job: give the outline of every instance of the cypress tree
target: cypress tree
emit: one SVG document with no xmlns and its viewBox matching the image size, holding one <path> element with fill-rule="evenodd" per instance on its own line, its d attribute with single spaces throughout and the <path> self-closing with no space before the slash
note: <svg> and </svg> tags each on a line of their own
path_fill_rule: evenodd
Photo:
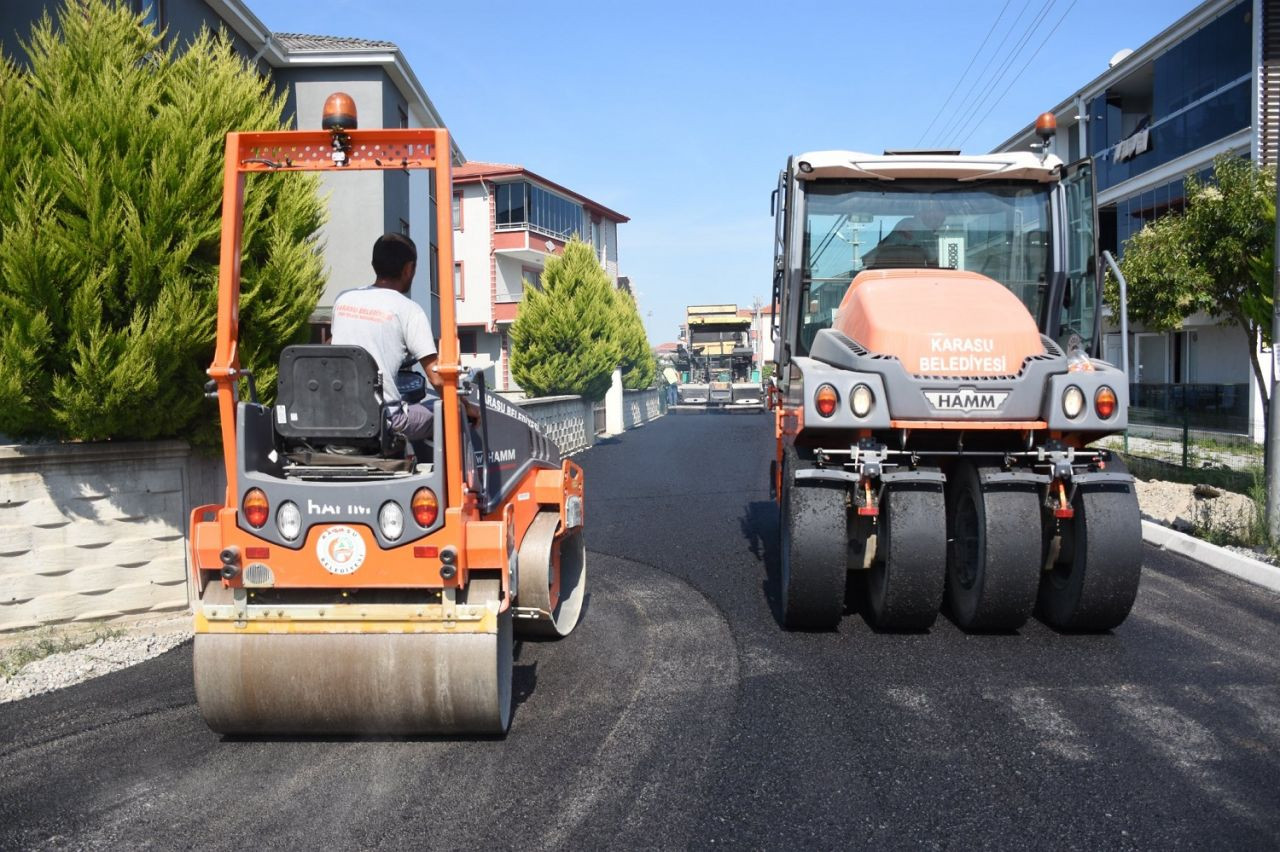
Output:
<svg viewBox="0 0 1280 852">
<path fill-rule="evenodd" d="M 0 149 L 0 434 L 83 439 L 182 437 L 202 442 L 213 435 L 215 426 L 200 392 L 213 351 L 225 134 L 230 130 L 281 129 L 284 103 L 222 37 L 203 32 L 179 53 L 119 3 L 108 0 L 64 0 L 56 27 L 46 14 L 24 43 L 28 66 L 0 61 L 0 130 L 7 142 Z M 306 336 L 306 322 L 323 289 L 323 268 L 316 236 L 324 214 L 314 177 L 290 174 L 254 177 L 246 194 L 240 311 L 242 366 L 255 371 L 260 389 L 271 390 L 279 349 Z"/>
<path fill-rule="evenodd" d="M 595 400 L 602 399 L 610 387 L 612 372 L 621 364 L 620 317 L 613 287 L 590 246 L 575 238 L 567 244 L 562 255 L 549 259 L 543 272 L 541 291 L 526 284 L 524 300 L 510 329 L 512 376 L 525 392 L 533 396 L 576 394 Z"/>
<path fill-rule="evenodd" d="M 617 308 L 620 316 L 620 343 L 622 354 L 622 376 L 624 388 L 634 390 L 646 389 L 652 385 L 656 372 L 655 359 L 636 303 L 632 295 L 619 289 L 616 293 Z"/>
</svg>

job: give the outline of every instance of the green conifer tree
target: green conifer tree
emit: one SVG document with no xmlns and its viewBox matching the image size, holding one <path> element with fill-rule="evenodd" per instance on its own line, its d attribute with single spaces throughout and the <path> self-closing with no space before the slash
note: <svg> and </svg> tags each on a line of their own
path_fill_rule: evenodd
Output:
<svg viewBox="0 0 1280 852">
<path fill-rule="evenodd" d="M 654 380 L 656 372 L 656 362 L 634 297 L 626 291 L 618 290 L 616 294 L 617 308 L 620 315 L 620 344 L 622 352 L 622 377 L 624 387 L 631 390 L 638 390 L 650 387 Z"/>
<path fill-rule="evenodd" d="M 612 374 L 621 362 L 620 317 L 612 284 L 589 245 L 575 238 L 566 245 L 563 255 L 549 259 L 543 272 L 541 291 L 526 284 L 524 300 L 510 329 L 512 378 L 531 396 L 574 394 L 597 400 L 602 399 L 610 387 Z"/>
<path fill-rule="evenodd" d="M 114 0 L 64 0 L 56 26 L 46 14 L 25 41 L 26 68 L 5 59 L 0 65 L 0 130 L 7 142 L 0 147 L 0 434 L 84 439 L 183 437 L 201 441 L 216 428 L 200 394 L 213 351 L 219 249 L 223 153 L 227 131 L 281 129 L 284 103 L 223 38 L 204 32 L 178 52 Z M 307 336 L 306 322 L 323 289 L 323 268 L 316 236 L 324 214 L 314 177 L 290 174 L 255 178 L 246 196 L 242 275 L 240 359 L 269 393 L 280 348 Z"/>
</svg>

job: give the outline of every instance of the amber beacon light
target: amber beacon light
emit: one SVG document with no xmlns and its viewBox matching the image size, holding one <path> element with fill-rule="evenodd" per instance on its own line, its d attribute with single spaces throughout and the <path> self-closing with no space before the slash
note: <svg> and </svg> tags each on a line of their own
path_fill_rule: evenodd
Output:
<svg viewBox="0 0 1280 852">
<path fill-rule="evenodd" d="M 353 98 L 348 94 L 341 92 L 336 92 L 328 96 L 323 107 L 322 120 L 322 128 L 326 130 L 352 130 L 357 128 L 357 111 Z"/>
<path fill-rule="evenodd" d="M 1038 116 L 1035 122 L 1035 131 L 1038 136 L 1046 142 L 1056 134 L 1057 128 L 1057 123 L 1055 115 L 1050 112 L 1045 112 Z"/>
</svg>

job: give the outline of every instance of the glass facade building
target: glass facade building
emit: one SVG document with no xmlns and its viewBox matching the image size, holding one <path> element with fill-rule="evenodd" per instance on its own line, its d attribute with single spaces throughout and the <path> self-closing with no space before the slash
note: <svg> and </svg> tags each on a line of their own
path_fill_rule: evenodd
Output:
<svg viewBox="0 0 1280 852">
<path fill-rule="evenodd" d="M 1087 101 L 1089 153 L 1094 157 L 1097 173 L 1097 188 L 1100 192 L 1251 126 L 1253 73 L 1251 52 L 1253 2 L 1241 0 L 1215 19 L 1156 57 L 1151 63 Z M 1145 131 L 1145 150 L 1126 157 L 1120 143 Z"/>
</svg>

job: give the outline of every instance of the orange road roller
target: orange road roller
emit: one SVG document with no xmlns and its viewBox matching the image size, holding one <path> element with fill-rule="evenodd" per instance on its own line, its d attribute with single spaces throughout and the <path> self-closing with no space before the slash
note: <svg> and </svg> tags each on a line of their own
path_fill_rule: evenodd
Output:
<svg viewBox="0 0 1280 852">
<path fill-rule="evenodd" d="M 1100 358 L 1102 307 L 1090 161 L 1067 165 L 1048 152 L 1047 142 L 1038 151 L 966 156 L 957 151 L 812 152 L 791 157 L 775 191 L 774 335 L 777 370 L 769 393 L 777 442 L 771 482 L 779 504 L 782 620 L 789 628 L 830 629 L 840 623 L 850 580 L 858 583 L 869 619 L 881 629 L 922 630 L 932 625 L 944 604 L 959 627 L 976 631 L 1016 630 L 1035 612 L 1052 627 L 1072 631 L 1105 631 L 1125 621 L 1137 594 L 1142 558 L 1141 521 L 1133 479 L 1118 458 L 1092 444 L 1127 427 L 1128 382 L 1124 372 Z M 1045 141 L 1054 134 L 1051 114 L 1037 124 Z"/>
<path fill-rule="evenodd" d="M 575 629 L 585 592 L 583 475 L 517 406 L 486 392 L 483 375 L 460 370 L 454 299 L 441 298 L 437 370 L 442 382 L 429 441 L 407 442 L 392 429 L 376 361 L 359 346 L 313 345 L 287 347 L 281 355 L 278 394 L 273 406 L 260 403 L 251 377 L 238 360 L 241 235 L 247 174 L 426 170 L 432 186 L 438 281 L 452 281 L 451 146 L 445 129 L 357 129 L 353 110 L 327 111 L 325 130 L 229 133 L 226 143 L 216 350 L 206 392 L 218 402 L 227 486 L 224 504 L 197 507 L 190 522 L 189 560 L 194 612 L 194 680 L 199 709 L 212 730 L 226 734 L 503 734 L 511 720 L 513 636 L 563 637 Z M 411 393 L 416 374 L 402 375 Z"/>
</svg>

